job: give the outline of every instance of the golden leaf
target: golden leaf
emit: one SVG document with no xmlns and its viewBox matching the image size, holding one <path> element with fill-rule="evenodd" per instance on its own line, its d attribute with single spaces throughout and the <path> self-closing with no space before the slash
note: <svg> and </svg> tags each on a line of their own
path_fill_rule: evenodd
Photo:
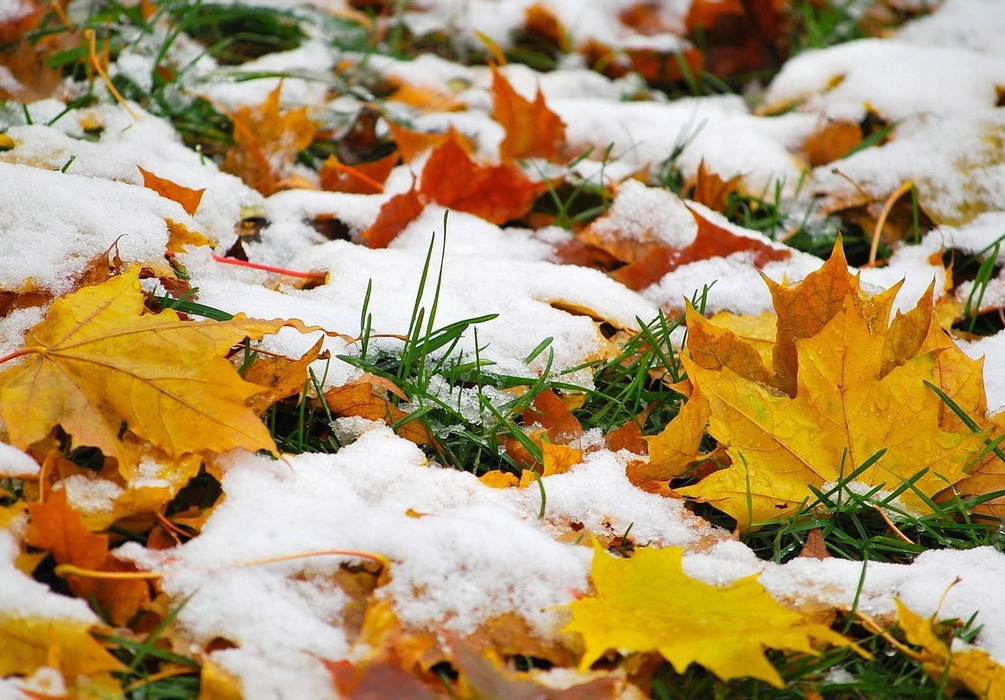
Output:
<svg viewBox="0 0 1005 700">
<path fill-rule="evenodd" d="M 55 665 L 67 676 L 87 675 L 108 671 L 125 670 L 121 663 L 104 649 L 90 634 L 91 624 L 76 620 L 45 619 L 34 617 L 14 617 L 5 614 L 0 616 L 0 677 L 16 674 L 30 675 L 41 666 Z"/>
<path fill-rule="evenodd" d="M 932 618 L 923 618 L 909 609 L 901 601 L 896 600 L 899 624 L 910 644 L 923 647 L 919 658 L 926 673 L 937 682 L 946 677 L 951 685 L 962 685 L 981 698 L 1005 698 L 1005 669 L 991 658 L 987 652 L 970 646 L 961 650 L 951 649 L 949 643 L 936 632 L 936 620 Z"/>
<path fill-rule="evenodd" d="M 681 673 L 692 663 L 700 664 L 723 680 L 740 677 L 759 678 L 779 688 L 785 684 L 764 653 L 767 647 L 816 655 L 813 640 L 858 649 L 842 636 L 798 612 L 782 606 L 752 575 L 720 588 L 685 576 L 682 567 L 682 548 L 640 549 L 629 559 L 611 556 L 595 541 L 591 576 L 597 594 L 571 602 L 572 622 L 563 630 L 581 633 L 586 647 L 579 668 L 585 671 L 610 648 L 623 653 L 657 651 Z"/>
<path fill-rule="evenodd" d="M 53 303 L 46 318 L 25 335 L 24 361 L 0 374 L 0 415 L 8 428 L 11 444 L 24 449 L 48 436 L 53 427 L 60 425 L 76 445 L 94 446 L 119 461 L 120 469 L 136 463 L 139 455 L 125 441 L 127 431 L 175 459 L 190 453 L 223 452 L 236 447 L 277 451 L 267 428 L 244 402 L 263 389 L 242 379 L 225 356 L 233 345 L 248 337 L 257 339 L 284 326 L 282 321 L 263 321 L 238 317 L 226 322 L 189 322 L 168 309 L 158 314 L 144 314 L 144 298 L 138 282 L 137 267 L 100 285 L 84 288 Z"/>
<path fill-rule="evenodd" d="M 297 155 L 312 143 L 318 125 L 308 117 L 306 107 L 290 111 L 280 110 L 280 96 L 281 86 L 277 86 L 261 105 L 251 107 L 243 106 L 238 108 L 230 115 L 234 125 L 234 146 L 227 154 L 221 169 L 239 177 L 247 184 L 267 196 L 278 190 L 280 181 L 288 174 Z"/>
<path fill-rule="evenodd" d="M 649 458 L 648 463 L 637 463 L 632 470 L 633 479 L 646 481 L 667 480 L 680 476 L 698 456 L 700 444 L 710 417 L 709 402 L 699 391 L 695 390 L 689 400 L 683 404 L 678 414 L 659 435 L 644 438 L 648 444 Z"/>
<path fill-rule="evenodd" d="M 777 335 L 773 353 L 775 374 L 768 377 L 756 349 L 730 332 L 716 328 L 690 310 L 688 351 L 682 359 L 692 383 L 708 398 L 711 411 L 708 433 L 725 446 L 733 465 L 680 492 L 706 501 L 735 517 L 740 528 L 792 512 L 812 495 L 810 488 L 838 481 L 885 449 L 882 456 L 855 479 L 892 490 L 919 476 L 899 497 L 910 507 L 925 509 L 925 498 L 959 481 L 985 438 L 962 425 L 928 384 L 939 387 L 967 412 L 981 416 L 986 411 L 980 362 L 969 360 L 934 322 L 930 302 L 887 323 L 895 289 L 871 297 L 860 290 L 858 279 L 849 275 L 843 256 L 837 248 L 830 261 L 800 284 L 787 288 L 769 281 L 777 312 Z"/>
</svg>

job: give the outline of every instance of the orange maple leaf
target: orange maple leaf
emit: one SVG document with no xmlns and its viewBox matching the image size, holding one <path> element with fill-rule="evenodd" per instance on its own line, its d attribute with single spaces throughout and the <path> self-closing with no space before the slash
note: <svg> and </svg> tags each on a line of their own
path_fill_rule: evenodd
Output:
<svg viewBox="0 0 1005 700">
<path fill-rule="evenodd" d="M 736 234 L 710 220 L 694 209 L 689 209 L 697 225 L 696 238 L 687 246 L 682 248 L 673 246 L 661 240 L 655 235 L 624 237 L 612 235 L 606 219 L 610 214 L 597 220 L 577 236 L 585 244 L 596 247 L 628 264 L 611 273 L 612 277 L 634 291 L 641 290 L 657 282 L 667 273 L 681 266 L 692 262 L 718 257 L 726 257 L 734 253 L 743 251 L 751 253 L 753 264 L 759 268 L 769 262 L 788 259 L 791 255 L 790 250 L 780 246 L 774 246 L 760 239 Z"/>
<path fill-rule="evenodd" d="M 80 514 L 68 504 L 64 490 L 48 492 L 44 502 L 28 504 L 28 509 L 31 519 L 26 534 L 26 540 L 29 545 L 49 551 L 58 565 L 66 565 L 94 572 L 119 573 L 136 570 L 114 558 L 109 551 L 108 536 L 91 533 L 84 525 Z M 75 595 L 85 600 L 94 599 L 113 624 L 125 624 L 150 597 L 147 583 L 141 580 L 129 579 L 110 579 L 81 577 L 70 572 L 65 577 L 70 588 Z"/>
<path fill-rule="evenodd" d="M 145 187 L 154 191 L 161 196 L 176 202 L 191 216 L 195 214 L 206 188 L 195 190 L 181 186 L 169 180 L 157 176 L 141 167 L 137 166 L 143 177 Z"/>
<path fill-rule="evenodd" d="M 432 152 L 423 170 L 419 187 L 393 197 L 384 204 L 374 223 L 360 236 L 371 247 L 386 247 L 431 201 L 452 209 L 471 213 L 498 225 L 527 215 L 537 198 L 548 187 L 545 183 L 531 181 L 517 165 L 509 164 L 490 166 L 480 165 L 467 154 L 461 137 L 455 132 L 451 132 L 446 140 Z"/>
<path fill-rule="evenodd" d="M 288 174 L 296 156 L 312 142 L 318 125 L 308 117 L 306 106 L 289 112 L 280 109 L 281 84 L 275 88 L 261 105 L 251 107 L 243 106 L 238 108 L 230 115 L 234 125 L 234 146 L 227 154 L 221 166 L 222 170 L 238 176 L 247 184 L 267 196 L 278 190 L 281 179 Z"/>
<path fill-rule="evenodd" d="M 492 67 L 492 90 L 495 100 L 492 118 L 505 129 L 505 137 L 500 146 L 500 156 L 505 159 L 528 158 L 532 157 L 550 159 L 555 157 L 565 140 L 565 123 L 547 105 L 541 90 L 537 90 L 535 100 L 531 102 L 520 95 L 498 69 Z"/>
</svg>

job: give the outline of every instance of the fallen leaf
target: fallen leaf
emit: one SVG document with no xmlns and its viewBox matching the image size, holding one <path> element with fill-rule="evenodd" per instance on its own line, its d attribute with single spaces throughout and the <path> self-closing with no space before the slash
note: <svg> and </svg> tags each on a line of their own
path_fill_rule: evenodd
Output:
<svg viewBox="0 0 1005 700">
<path fill-rule="evenodd" d="M 1005 668 L 994 661 L 987 652 L 970 645 L 961 644 L 960 640 L 951 640 L 952 628 L 944 624 L 942 632 L 938 631 L 939 623 L 933 618 L 923 618 L 909 609 L 899 600 L 895 600 L 898 612 L 898 623 L 910 644 L 921 647 L 919 658 L 926 673 L 937 683 L 946 678 L 951 686 L 963 686 L 980 698 L 1005 698 Z"/>
<path fill-rule="evenodd" d="M 18 617 L 2 614 L 0 618 L 0 677 L 15 675 L 31 675 L 40 667 L 55 665 L 66 676 L 73 678 L 111 671 L 124 671 L 125 667 L 98 643 L 91 634 L 92 627 L 89 623 L 76 620 L 47 619 L 36 617 Z"/>
<path fill-rule="evenodd" d="M 822 128 L 811 135 L 803 142 L 802 151 L 811 167 L 816 167 L 827 164 L 844 157 L 863 141 L 863 133 L 861 127 L 857 123 L 844 120 L 827 121 Z"/>
<path fill-rule="evenodd" d="M 375 161 L 359 163 L 347 168 L 333 153 L 323 164 L 318 172 L 322 190 L 359 194 L 375 194 L 383 192 L 383 184 L 392 170 L 397 165 L 399 158 L 398 153 L 394 152 Z"/>
<path fill-rule="evenodd" d="M 698 663 L 723 680 L 741 677 L 754 677 L 780 688 L 786 684 L 764 653 L 767 648 L 817 655 L 813 641 L 860 650 L 841 635 L 778 603 L 753 575 L 726 586 L 712 586 L 685 575 L 682 568 L 682 548 L 638 549 L 630 559 L 610 555 L 595 541 L 591 578 L 597 593 L 571 602 L 572 620 L 563 631 L 580 633 L 586 646 L 579 667 L 583 672 L 610 649 L 623 653 L 657 651 L 681 674 L 692 663 Z"/>
<path fill-rule="evenodd" d="M 136 463 L 138 456 L 124 441 L 124 429 L 176 459 L 189 453 L 224 452 L 236 447 L 277 452 L 268 430 L 245 402 L 262 388 L 243 380 L 225 356 L 233 345 L 243 340 L 277 332 L 285 322 L 247 319 L 239 316 L 224 322 L 183 322 L 174 311 L 146 314 L 136 266 L 105 283 L 80 290 L 53 302 L 45 319 L 26 334 L 21 363 L 0 373 L 0 411 L 12 444 L 23 449 L 47 437 L 54 426 L 61 425 L 76 446 L 91 445 L 119 460 L 120 468 Z"/>
<path fill-rule="evenodd" d="M 411 162 L 415 157 L 428 150 L 438 147 L 451 138 L 452 129 L 446 133 L 431 133 L 416 131 L 405 127 L 392 121 L 386 122 L 392 139 L 395 143 L 403 161 L 407 163 Z"/>
<path fill-rule="evenodd" d="M 119 561 L 110 554 L 107 535 L 98 535 L 91 532 L 84 526 L 80 514 L 67 503 L 65 492 L 61 490 L 48 493 L 44 502 L 29 504 L 30 523 L 25 534 L 25 540 L 29 545 L 48 551 L 58 565 L 69 565 L 93 571 L 108 572 L 136 571 L 134 567 Z M 84 600 L 93 600 L 113 624 L 124 625 L 150 597 L 147 583 L 141 580 L 90 578 L 69 574 L 64 577 L 73 593 Z"/>
<path fill-rule="evenodd" d="M 523 424 L 527 426 L 538 424 L 546 430 L 549 442 L 560 444 L 567 444 L 581 437 L 583 432 L 581 424 L 560 396 L 553 389 L 546 389 L 535 396 L 531 406 L 522 413 Z"/>
<path fill-rule="evenodd" d="M 517 672 L 507 669 L 497 653 L 490 649 L 484 650 L 481 654 L 475 645 L 452 636 L 449 641 L 453 665 L 461 674 L 460 685 L 457 692 L 457 697 L 478 700 L 485 698 L 497 698 L 509 700 L 610 700 L 623 697 L 626 683 L 623 678 L 607 675 L 585 680 L 578 677 L 571 686 L 560 688 L 549 687 L 535 680 L 534 674 Z"/>
<path fill-rule="evenodd" d="M 308 371 L 311 364 L 320 357 L 325 337 L 320 337 L 314 345 L 300 358 L 296 360 L 287 357 L 267 355 L 259 357 L 248 367 L 243 376 L 244 380 L 263 387 L 265 390 L 251 397 L 249 404 L 254 411 L 260 415 L 276 402 L 304 391 L 309 378 Z"/>
<path fill-rule="evenodd" d="M 384 421 L 389 425 L 393 425 L 409 415 L 389 400 L 387 394 L 389 389 L 385 384 L 376 382 L 377 378 L 371 375 L 362 377 L 344 385 L 328 389 L 323 395 L 323 399 L 332 413 L 339 416 L 354 416 L 376 421 Z M 396 430 L 398 435 L 417 444 L 435 445 L 435 439 L 419 420 L 412 420 L 398 426 Z M 401 391 L 394 386 L 392 393 Z"/>
<path fill-rule="evenodd" d="M 644 438 L 648 444 L 649 461 L 634 463 L 631 473 L 632 480 L 653 481 L 662 481 L 680 477 L 699 456 L 699 447 L 710 417 L 709 403 L 699 390 L 695 390 L 687 402 L 682 405 L 679 412 L 659 435 Z"/>
<path fill-rule="evenodd" d="M 725 181 L 717 174 L 706 169 L 703 159 L 699 165 L 694 181 L 690 186 L 689 199 L 704 205 L 715 211 L 721 212 L 725 211 L 730 194 L 737 192 L 743 176 L 737 175 Z"/>
<path fill-rule="evenodd" d="M 406 192 L 395 195 L 383 204 L 374 222 L 360 234 L 360 239 L 371 248 L 386 248 L 424 209 L 427 204 L 417 189 L 413 188 Z"/>
<path fill-rule="evenodd" d="M 306 107 L 290 111 L 280 109 L 281 85 L 278 85 L 260 106 L 239 106 L 230 116 L 234 126 L 234 145 L 228 152 L 221 166 L 222 170 L 238 176 L 247 184 L 267 196 L 275 192 L 281 179 L 289 174 L 296 156 L 312 142 L 318 125 L 308 117 Z"/>
<path fill-rule="evenodd" d="M 457 134 L 453 134 L 445 142 L 433 150 L 422 172 L 420 191 L 428 200 L 449 208 L 470 213 L 499 225 L 528 213 L 537 197 L 547 189 L 545 183 L 532 181 L 515 165 L 506 163 L 494 166 L 484 166 L 475 162 L 464 149 Z"/>
<path fill-rule="evenodd" d="M 194 215 L 205 192 L 205 188 L 195 190 L 181 186 L 169 180 L 157 176 L 139 166 L 138 168 L 143 178 L 145 187 L 154 191 L 161 196 L 176 202 L 181 205 L 187 214 Z"/>
<path fill-rule="evenodd" d="M 500 156 L 504 159 L 535 158 L 554 159 L 565 140 L 565 123 L 549 108 L 539 87 L 533 102 L 521 96 L 497 68 L 493 67 L 491 91 L 494 97 L 493 119 L 504 127 L 505 136 L 500 145 Z"/>
<path fill-rule="evenodd" d="M 791 255 L 790 249 L 753 236 L 739 235 L 716 223 L 695 209 L 689 208 L 697 227 L 695 237 L 686 247 L 674 246 L 662 238 L 658 232 L 650 230 L 646 223 L 654 217 L 643 212 L 639 220 L 622 221 L 627 215 L 618 208 L 616 199 L 615 204 L 607 214 L 597 219 L 576 237 L 581 242 L 600 249 L 626 264 L 612 272 L 611 276 L 632 290 L 641 290 L 660 280 L 667 273 L 681 266 L 695 261 L 727 256 L 739 252 L 750 253 L 754 266 L 761 267 L 769 262 L 788 259 Z M 668 200 L 665 206 L 670 207 L 674 203 Z"/>
<path fill-rule="evenodd" d="M 829 262 L 798 285 L 787 288 L 767 280 L 778 312 L 773 375 L 763 365 L 757 350 L 730 332 L 715 328 L 692 310 L 688 310 L 688 351 L 681 356 L 692 384 L 708 398 L 711 414 L 708 432 L 725 447 L 732 465 L 679 492 L 706 501 L 735 518 L 740 528 L 788 514 L 813 497 L 809 487 L 837 481 L 884 450 L 877 461 L 855 480 L 893 490 L 918 475 L 900 498 L 909 506 L 925 510 L 925 499 L 965 477 L 964 470 L 983 445 L 984 437 L 946 419 L 943 402 L 926 381 L 960 397 L 964 411 L 983 407 L 983 382 L 974 381 L 982 365 L 965 357 L 933 320 L 931 303 L 923 306 L 922 320 L 908 315 L 887 323 L 895 289 L 873 296 L 861 292 L 857 278 L 850 275 L 838 248 Z M 922 343 L 904 341 L 921 326 L 928 326 Z M 892 347 L 912 354 L 891 359 Z"/>
</svg>

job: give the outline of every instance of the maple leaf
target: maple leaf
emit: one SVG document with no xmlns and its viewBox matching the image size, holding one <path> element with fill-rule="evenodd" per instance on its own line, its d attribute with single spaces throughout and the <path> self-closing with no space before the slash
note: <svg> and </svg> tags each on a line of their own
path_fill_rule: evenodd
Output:
<svg viewBox="0 0 1005 700">
<path fill-rule="evenodd" d="M 358 163 L 350 167 L 343 164 L 334 153 L 326 159 L 319 171 L 319 179 L 322 190 L 360 194 L 375 194 L 383 192 L 383 184 L 392 170 L 397 165 L 399 157 L 398 153 L 394 152 L 375 161 Z"/>
<path fill-rule="evenodd" d="M 195 214 L 206 188 L 195 190 L 181 186 L 171 181 L 157 176 L 137 166 L 143 178 L 145 187 L 154 191 L 161 196 L 176 202 L 181 205 L 185 212 L 191 216 Z"/>
<path fill-rule="evenodd" d="M 108 535 L 98 535 L 91 532 L 84 526 L 80 514 L 68 504 L 64 490 L 50 492 L 43 503 L 32 503 L 27 506 L 31 519 L 25 538 L 29 545 L 49 551 L 58 565 L 67 565 L 91 571 L 113 572 L 136 571 L 132 567 L 117 560 L 109 553 Z M 70 588 L 78 598 L 95 601 L 113 624 L 121 625 L 126 623 L 150 597 L 147 584 L 143 580 L 89 578 L 68 574 L 66 578 Z"/>
<path fill-rule="evenodd" d="M 312 142 L 318 125 L 308 117 L 306 107 L 290 111 L 280 110 L 280 99 L 281 85 L 277 85 L 261 105 L 252 107 L 244 106 L 238 108 L 230 115 L 234 126 L 234 147 L 229 150 L 221 166 L 222 170 L 238 176 L 247 184 L 267 196 L 278 190 L 281 179 L 287 174 L 296 156 Z"/>
<path fill-rule="evenodd" d="M 784 287 L 768 280 L 777 314 L 772 373 L 763 363 L 757 349 L 727 330 L 718 329 L 689 307 L 687 352 L 681 357 L 691 382 L 708 399 L 711 416 L 707 432 L 724 446 L 734 466 L 716 472 L 679 493 L 704 500 L 734 517 L 740 528 L 792 512 L 826 482 L 836 482 L 871 459 L 877 459 L 855 480 L 893 490 L 912 480 L 899 498 L 912 507 L 926 509 L 926 499 L 966 476 L 964 470 L 984 440 L 951 415 L 929 384 L 939 387 L 969 412 L 985 411 L 980 363 L 968 359 L 937 326 L 929 299 L 914 310 L 887 321 L 897 287 L 874 296 L 862 292 L 857 278 L 850 275 L 839 247 L 828 262 L 799 285 Z"/>
<path fill-rule="evenodd" d="M 841 635 L 776 601 L 752 575 L 725 586 L 712 586 L 687 576 L 682 570 L 682 548 L 638 549 L 630 559 L 611 556 L 595 541 L 591 577 L 597 594 L 571 602 L 572 620 L 563 630 L 581 633 L 586 647 L 579 668 L 585 671 L 610 648 L 623 653 L 657 651 L 681 674 L 692 663 L 698 663 L 722 679 L 753 677 L 783 688 L 783 680 L 764 654 L 766 648 L 817 654 L 811 640 L 859 649 Z"/>
<path fill-rule="evenodd" d="M 62 426 L 75 445 L 93 446 L 119 461 L 120 469 L 137 462 L 139 455 L 124 439 L 131 433 L 174 459 L 190 453 L 223 452 L 236 447 L 277 452 L 268 429 L 244 402 L 263 388 L 243 380 L 225 356 L 233 345 L 248 337 L 255 339 L 283 327 L 283 321 L 263 321 L 239 317 L 223 322 L 189 322 L 168 309 L 158 314 L 144 314 L 144 298 L 138 282 L 138 268 L 133 267 L 105 283 L 80 290 L 53 302 L 45 319 L 25 335 L 26 346 L 12 356 L 25 356 L 19 365 L 0 373 L 0 412 L 13 445 L 24 449 L 47 437 L 54 426 Z"/>
<path fill-rule="evenodd" d="M 408 397 L 392 382 L 371 374 L 366 373 L 359 378 L 346 384 L 327 390 L 322 397 L 328 408 L 336 416 L 354 416 L 376 421 L 385 421 L 389 425 L 396 424 L 408 415 L 388 399 L 388 394 L 393 394 L 403 401 Z M 396 429 L 398 435 L 414 443 L 432 445 L 436 444 L 435 437 L 416 419 L 398 425 Z"/>
<path fill-rule="evenodd" d="M 955 647 L 959 640 L 946 639 L 952 632 L 951 626 L 938 624 L 934 618 L 923 618 L 909 609 L 899 600 L 895 600 L 898 612 L 898 622 L 909 643 L 922 648 L 916 657 L 921 663 L 926 673 L 937 682 L 947 679 L 954 686 L 962 685 L 981 698 L 1005 698 L 1005 668 L 994 661 L 986 651 L 967 645 L 961 649 Z"/>
<path fill-rule="evenodd" d="M 491 90 L 495 99 L 492 118 L 504 127 L 505 136 L 500 146 L 500 155 L 503 159 L 534 158 L 553 159 L 565 141 L 565 123 L 549 108 L 539 87 L 533 103 L 521 96 L 497 68 L 493 67 Z"/>
<path fill-rule="evenodd" d="M 678 414 L 659 435 L 644 438 L 648 444 L 649 459 L 648 463 L 634 463 L 631 473 L 633 480 L 651 481 L 668 480 L 682 475 L 688 466 L 694 462 L 710 416 L 708 400 L 696 390 L 691 397 L 681 408 Z"/>
<path fill-rule="evenodd" d="M 52 665 L 55 660 L 64 675 L 71 678 L 81 675 L 89 675 L 110 671 L 122 671 L 126 669 L 121 662 L 104 649 L 91 635 L 92 624 L 77 620 L 46 619 L 37 617 L 17 617 L 2 613 L 0 617 L 0 678 L 15 674 L 31 675 L 40 667 Z"/>
<path fill-rule="evenodd" d="M 611 276 L 632 290 L 638 291 L 658 282 L 665 274 L 683 265 L 700 260 L 728 256 L 737 252 L 750 252 L 755 266 L 761 267 L 769 262 L 789 259 L 792 251 L 782 246 L 777 246 L 756 237 L 739 235 L 715 223 L 695 209 L 689 207 L 690 213 L 697 225 L 696 238 L 683 248 L 668 243 L 649 225 L 652 217 L 642 214 L 641 218 L 634 218 L 632 213 L 617 207 L 617 200 L 609 212 L 595 221 L 576 237 L 579 241 L 602 251 L 627 264 L 612 272 Z M 621 227 L 638 230 L 622 233 Z M 670 199 L 675 196 L 667 192 L 665 196 Z M 664 206 L 672 206 L 672 202 L 668 200 Z"/>
<path fill-rule="evenodd" d="M 452 209 L 471 213 L 498 225 L 519 218 L 529 212 L 538 196 L 547 188 L 545 183 L 531 181 L 518 166 L 510 164 L 483 166 L 474 161 L 465 150 L 462 138 L 455 132 L 451 131 L 448 138 L 433 150 L 423 170 L 419 187 L 393 197 L 383 205 L 374 223 L 360 237 L 371 247 L 386 247 L 431 201 Z"/>
<path fill-rule="evenodd" d="M 458 138 L 456 133 L 433 151 L 423 170 L 420 191 L 430 200 L 446 207 L 473 214 L 496 224 L 501 224 L 521 217 L 529 212 L 535 200 L 547 188 L 544 183 L 531 181 L 518 166 L 510 164 L 484 166 L 475 162 L 464 149 Z"/>
<path fill-rule="evenodd" d="M 280 356 L 267 356 L 259 358 L 248 367 L 243 376 L 244 380 L 261 386 L 267 390 L 250 398 L 250 405 L 260 415 L 278 401 L 302 392 L 308 379 L 308 371 L 311 364 L 322 356 L 322 349 L 324 342 L 323 336 L 300 358 L 296 360 Z M 324 359 L 329 356 L 325 352 Z"/>
</svg>

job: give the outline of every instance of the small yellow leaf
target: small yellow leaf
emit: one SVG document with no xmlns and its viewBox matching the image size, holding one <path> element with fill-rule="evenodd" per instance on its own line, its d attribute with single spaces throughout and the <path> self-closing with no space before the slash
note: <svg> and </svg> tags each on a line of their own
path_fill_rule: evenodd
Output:
<svg viewBox="0 0 1005 700">
<path fill-rule="evenodd" d="M 90 634 L 91 625 L 83 621 L 48 619 L 33 617 L 15 617 L 5 614 L 0 616 L 0 677 L 16 674 L 31 675 L 38 667 L 54 665 L 70 677 L 124 669 L 121 663 L 104 649 Z"/>
<path fill-rule="evenodd" d="M 768 648 L 816 654 L 813 641 L 859 649 L 841 635 L 776 601 L 753 575 L 723 587 L 712 586 L 684 575 L 682 567 L 682 548 L 640 549 L 629 559 L 611 556 L 595 541 L 591 576 L 597 594 L 571 602 L 572 622 L 563 630 L 582 634 L 586 646 L 579 670 L 585 671 L 610 648 L 623 653 L 657 651 L 681 673 L 692 663 L 700 664 L 723 680 L 740 677 L 754 677 L 783 688 L 783 680 L 763 652 Z"/>
<path fill-rule="evenodd" d="M 639 462 L 635 467 L 634 472 L 637 477 L 644 480 L 668 480 L 680 476 L 699 455 L 699 447 L 711 414 L 708 401 L 700 391 L 696 389 L 688 401 L 684 403 L 679 412 L 659 435 L 644 438 L 648 444 L 649 458 L 648 463 Z"/>
<path fill-rule="evenodd" d="M 963 686 L 980 698 L 1005 698 L 1005 668 L 993 661 L 987 652 L 973 647 L 957 650 L 951 649 L 949 645 L 935 630 L 934 626 L 936 622 L 934 618 L 923 618 L 909 609 L 901 601 L 896 600 L 899 624 L 910 644 L 922 647 L 921 658 L 923 667 L 928 675 L 938 682 L 946 676 L 950 684 Z"/>
<path fill-rule="evenodd" d="M 282 327 L 283 321 L 263 321 L 238 317 L 226 322 L 186 322 L 170 309 L 157 314 L 144 313 L 144 300 L 136 267 L 100 285 L 84 288 L 53 303 L 46 318 L 26 334 L 23 362 L 0 374 L 0 415 L 8 428 L 11 444 L 24 449 L 48 436 L 53 427 L 60 425 L 70 436 L 74 445 L 94 446 L 119 461 L 120 468 L 135 464 L 139 454 L 125 442 L 126 430 L 175 459 L 190 453 L 226 451 L 235 447 L 277 452 L 267 428 L 244 402 L 263 389 L 242 379 L 226 357 L 231 347 L 246 337 L 257 339 Z"/>
</svg>

